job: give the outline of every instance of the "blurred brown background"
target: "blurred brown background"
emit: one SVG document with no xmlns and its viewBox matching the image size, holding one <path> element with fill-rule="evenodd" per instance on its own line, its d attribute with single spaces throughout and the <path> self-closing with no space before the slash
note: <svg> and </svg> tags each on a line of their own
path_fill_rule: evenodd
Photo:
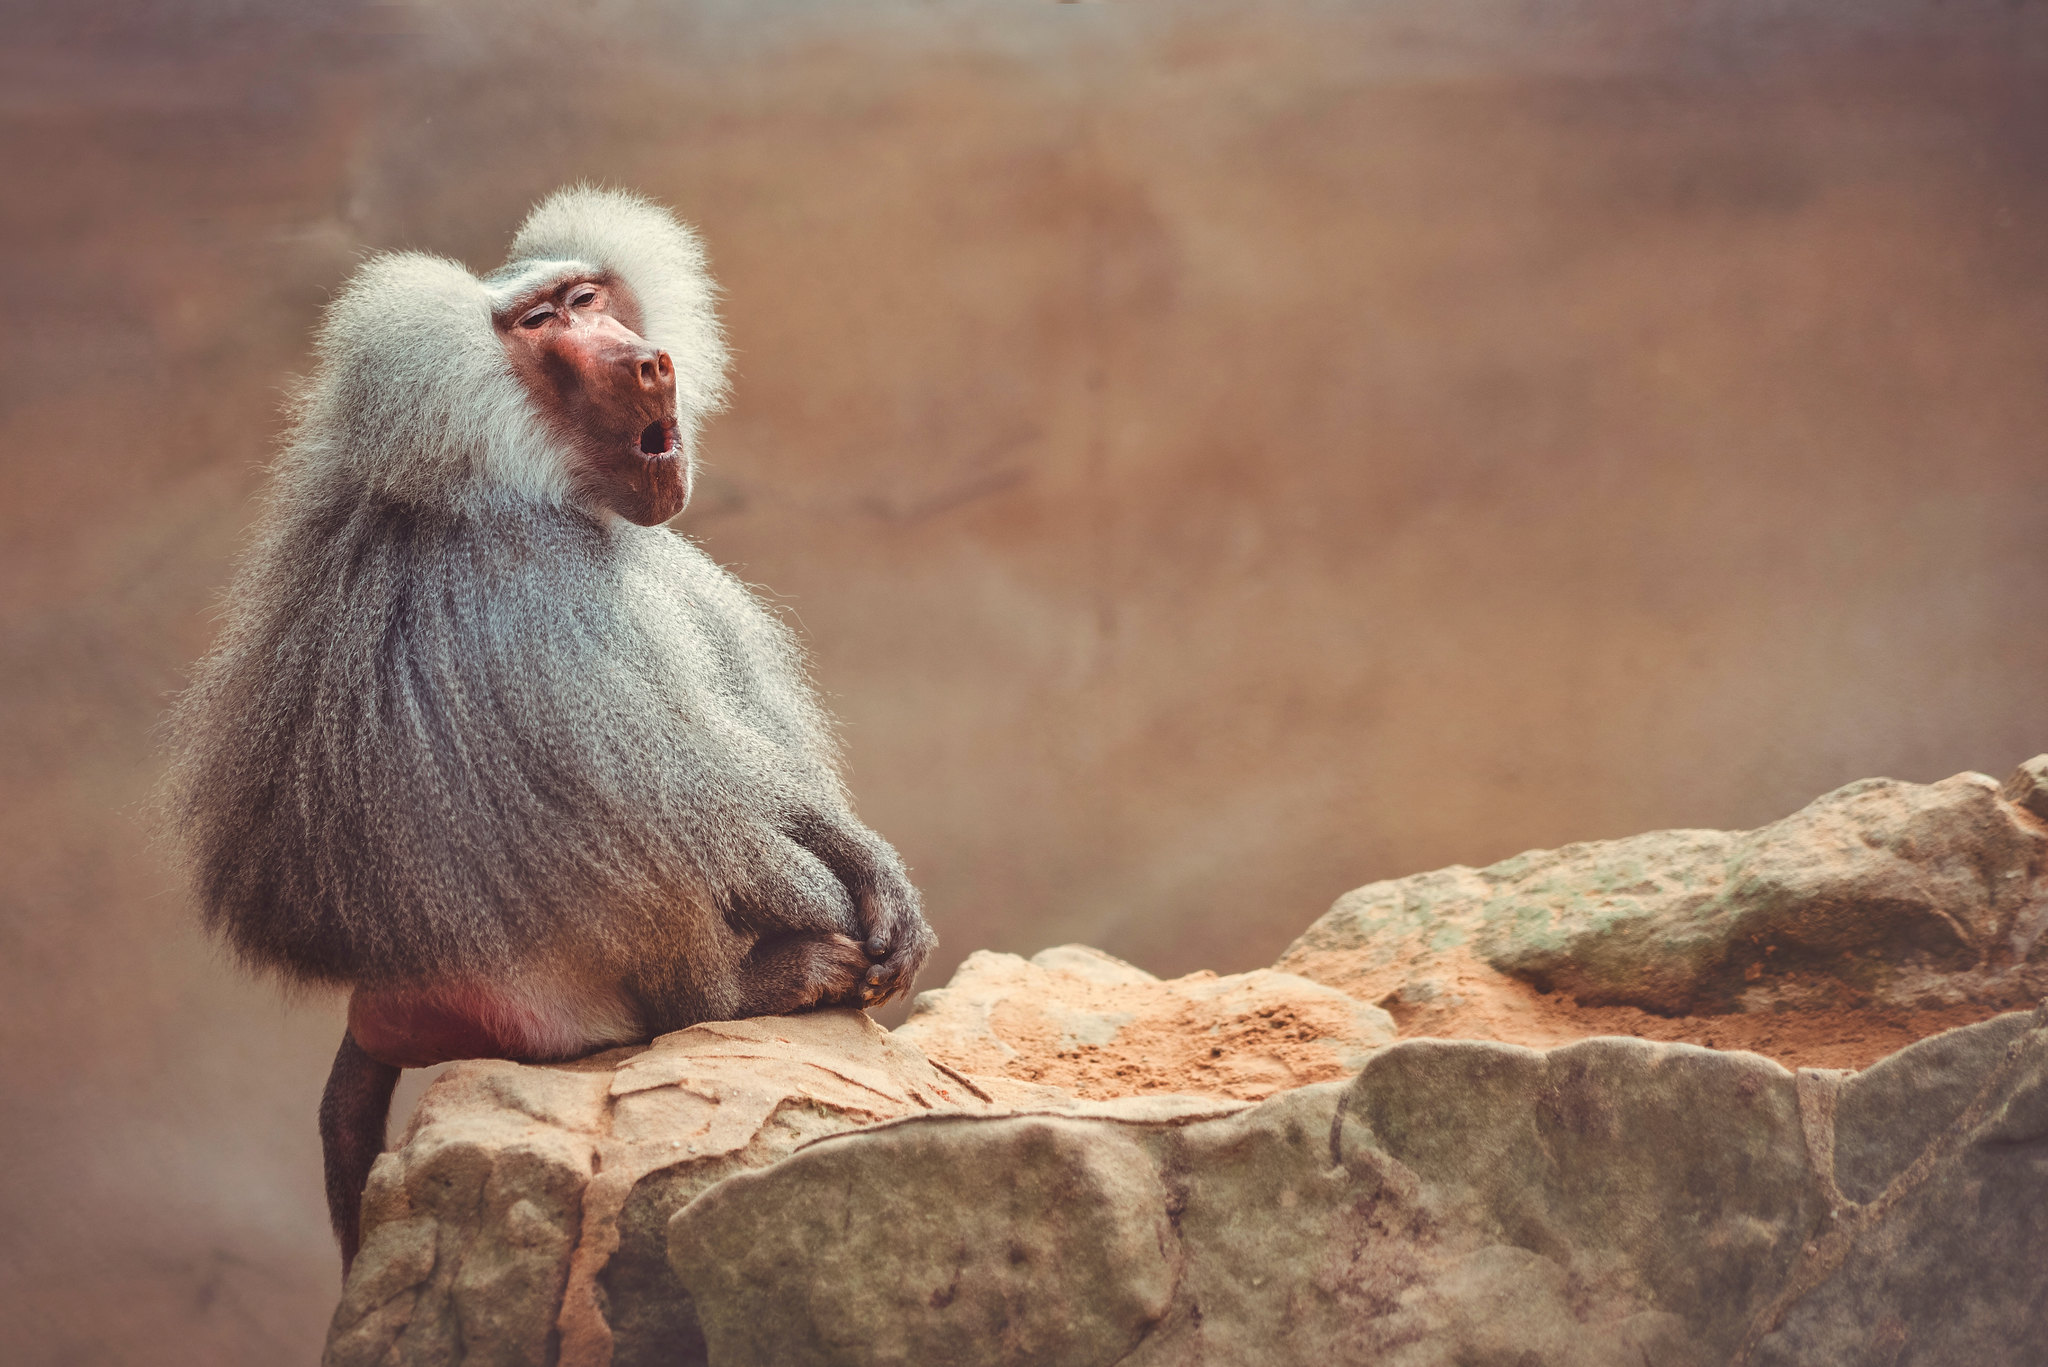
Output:
<svg viewBox="0 0 2048 1367">
<path fill-rule="evenodd" d="M 707 235 L 738 358 L 735 405 L 708 431 L 708 480 L 683 526 L 797 612 L 841 716 L 862 809 L 914 865 L 944 941 L 929 987 L 970 951 L 1086 940 L 1162 973 L 1264 964 L 1341 890 L 1371 879 L 1661 826 L 1759 824 L 1848 779 L 2004 768 L 2048 746 L 2048 18 L 2040 4 L 1507 3 L 1101 6 L 562 3 L 57 5 L 0 8 L 0 566 L 0 1356 L 19 1363 L 280 1363 L 313 1358 L 336 1290 L 311 1119 L 340 1012 L 233 975 L 202 941 L 137 821 L 155 771 L 150 727 L 200 650 L 318 307 L 366 250 L 417 245 L 488 267 L 533 199 L 577 177 L 637 187 L 676 206 Z"/>
</svg>

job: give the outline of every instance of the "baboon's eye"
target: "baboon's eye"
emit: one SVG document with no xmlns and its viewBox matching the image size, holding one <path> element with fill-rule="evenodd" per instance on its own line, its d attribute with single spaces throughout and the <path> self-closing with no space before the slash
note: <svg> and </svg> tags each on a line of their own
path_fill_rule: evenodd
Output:
<svg viewBox="0 0 2048 1367">
<path fill-rule="evenodd" d="M 596 299 L 598 292 L 595 287 L 585 286 L 577 291 L 571 298 L 570 303 L 572 307 L 580 308 L 588 305 Z"/>
<path fill-rule="evenodd" d="M 528 313 L 519 320 L 518 326 L 530 330 L 543 326 L 554 313 L 552 306 L 543 306 Z"/>
</svg>

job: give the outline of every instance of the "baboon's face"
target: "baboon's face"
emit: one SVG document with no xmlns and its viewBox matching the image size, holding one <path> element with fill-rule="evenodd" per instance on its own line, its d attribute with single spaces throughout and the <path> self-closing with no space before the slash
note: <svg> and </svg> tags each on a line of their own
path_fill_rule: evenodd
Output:
<svg viewBox="0 0 2048 1367">
<path fill-rule="evenodd" d="M 608 274 L 574 275 L 524 294 L 493 319 L 517 376 L 547 420 L 575 455 L 574 483 L 581 498 L 640 525 L 655 525 L 676 516 L 687 503 L 693 475 L 681 445 L 674 368 L 669 355 L 639 336 L 639 306 L 623 282 Z"/>
</svg>

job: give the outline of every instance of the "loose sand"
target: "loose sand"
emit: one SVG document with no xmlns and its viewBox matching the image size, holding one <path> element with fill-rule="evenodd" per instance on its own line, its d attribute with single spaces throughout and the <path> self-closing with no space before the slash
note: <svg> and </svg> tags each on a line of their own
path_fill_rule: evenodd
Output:
<svg viewBox="0 0 2048 1367">
<path fill-rule="evenodd" d="M 1617 1035 L 1756 1052 L 1789 1068 L 1860 1069 L 1924 1037 L 1998 1015 L 2003 1008 L 1967 1005 L 1908 1011 L 1888 1008 L 1772 1011 L 1759 1013 L 1664 1017 L 1630 1007 L 1584 1007 L 1563 994 L 1542 994 L 1517 981 L 1475 965 L 1445 993 L 1455 1004 L 1412 1006 L 1386 1001 L 1402 1039 L 1426 1037 L 1491 1040 L 1545 1049 L 1592 1036 Z M 1191 1092 L 1257 1099 L 1282 1089 L 1345 1076 L 1353 1069 L 1335 1060 L 1328 1041 L 1335 1018 L 1328 1013 L 1274 1005 L 1218 1017 L 1192 1007 L 1176 1017 L 1135 1019 L 1106 1044 L 1065 1043 L 1043 1014 L 1025 1004 L 1005 1001 L 996 1007 L 991 1025 L 1016 1052 L 998 1071 L 1015 1080 L 1054 1086 L 1093 1099 L 1157 1092 Z M 1183 982 L 1214 977 L 1200 973 Z"/>
</svg>

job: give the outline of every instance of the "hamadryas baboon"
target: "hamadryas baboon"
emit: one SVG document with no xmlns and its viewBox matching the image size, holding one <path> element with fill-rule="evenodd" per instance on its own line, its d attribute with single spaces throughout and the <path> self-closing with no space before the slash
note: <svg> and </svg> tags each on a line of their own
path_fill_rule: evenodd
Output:
<svg viewBox="0 0 2048 1367">
<path fill-rule="evenodd" d="M 465 1056 L 558 1059 L 703 1021 L 882 1000 L 904 991 L 934 942 L 896 852 L 855 817 L 835 767 L 834 745 L 790 633 L 740 582 L 664 524 L 688 501 L 698 421 L 722 398 L 725 355 L 698 240 L 661 208 L 630 194 L 573 188 L 541 203 L 515 236 L 508 264 L 480 280 L 455 262 L 407 252 L 369 259 L 331 304 L 258 534 L 227 600 L 224 632 L 172 715 L 168 818 L 192 871 L 206 920 L 246 962 L 297 982 L 351 987 L 349 1024 L 322 1107 L 329 1199 L 346 1264 L 355 1251 L 359 1200 L 399 1069 Z"/>
</svg>

